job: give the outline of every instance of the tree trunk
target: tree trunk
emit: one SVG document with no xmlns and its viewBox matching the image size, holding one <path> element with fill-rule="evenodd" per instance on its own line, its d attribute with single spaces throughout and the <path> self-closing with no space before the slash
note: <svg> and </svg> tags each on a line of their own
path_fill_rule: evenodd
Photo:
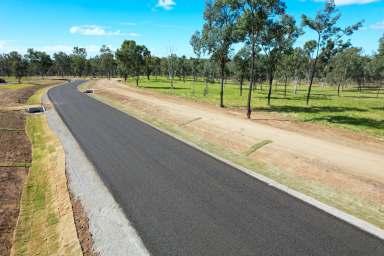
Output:
<svg viewBox="0 0 384 256">
<path fill-rule="evenodd" d="M 147 74 L 147 79 L 149 82 L 150 78 L 150 74 Z"/>
<path fill-rule="evenodd" d="M 240 81 L 240 96 L 242 96 L 243 88 L 243 78 L 241 78 Z"/>
<path fill-rule="evenodd" d="M 288 77 L 286 74 L 285 78 L 284 89 L 284 95 L 286 98 L 287 94 L 287 87 Z"/>
<path fill-rule="evenodd" d="M 125 83 L 127 80 L 127 75 L 125 73 L 124 78 Z"/>
<path fill-rule="evenodd" d="M 319 33 L 318 37 L 317 46 L 316 56 L 314 61 L 312 67 L 310 75 L 310 79 L 309 84 L 307 97 L 306 102 L 307 105 L 309 105 L 309 102 L 312 88 L 313 82 L 314 77 L 315 77 L 317 61 L 318 60 L 318 56 L 320 48 L 320 43 L 321 37 Z"/>
<path fill-rule="evenodd" d="M 224 76 L 225 66 L 225 62 L 226 61 L 222 60 L 221 67 L 221 80 L 220 97 L 220 107 L 223 108 L 224 106 L 223 95 L 224 97 L 224 78 L 225 80 Z"/>
<path fill-rule="evenodd" d="M 252 94 L 254 83 L 254 78 L 255 60 L 255 53 L 256 55 L 255 48 L 256 44 L 254 41 L 252 44 L 252 59 L 251 72 L 249 88 L 248 92 L 247 109 L 247 118 L 249 119 L 251 118 L 252 108 L 251 106 Z"/>
<path fill-rule="evenodd" d="M 340 96 L 340 93 L 341 83 L 339 80 L 337 92 L 338 96 Z"/>
<path fill-rule="evenodd" d="M 269 75 L 269 85 L 268 100 L 268 106 L 272 105 L 271 104 L 271 96 L 272 92 L 273 80 L 273 76 L 272 71 Z"/>
</svg>

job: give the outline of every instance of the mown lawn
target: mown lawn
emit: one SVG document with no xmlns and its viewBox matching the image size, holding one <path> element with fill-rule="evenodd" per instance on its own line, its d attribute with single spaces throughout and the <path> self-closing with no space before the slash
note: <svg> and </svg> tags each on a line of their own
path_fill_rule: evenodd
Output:
<svg viewBox="0 0 384 256">
<path fill-rule="evenodd" d="M 335 87 L 322 87 L 316 86 L 313 88 L 311 100 L 309 106 L 306 105 L 305 99 L 307 91 L 306 85 L 300 85 L 295 95 L 293 92 L 294 86 L 290 84 L 287 88 L 287 96 L 284 95 L 284 85 L 273 86 L 271 107 L 267 105 L 267 99 L 268 87 L 264 83 L 262 91 L 259 84 L 254 92 L 252 104 L 254 111 L 275 112 L 306 122 L 315 122 L 327 125 L 345 128 L 357 132 L 363 132 L 367 134 L 379 137 L 384 137 L 384 89 L 377 97 L 377 90 L 364 89 L 361 93 L 355 88 L 346 88 L 338 98 L 337 91 Z M 149 81 L 143 77 L 139 84 L 140 88 L 183 97 L 202 102 L 206 102 L 218 105 L 220 87 L 219 83 L 209 84 L 208 89 L 208 95 L 204 96 L 205 83 L 201 81 L 195 82 L 188 80 L 185 83 L 177 78 L 174 82 L 174 88 L 170 89 L 170 83 L 167 79 L 162 77 L 157 79 L 153 77 Z M 225 86 L 224 97 L 224 103 L 226 107 L 233 108 L 245 108 L 247 101 L 247 97 L 248 89 L 246 84 L 244 87 L 243 95 L 240 96 L 239 89 L 239 85 L 234 83 L 227 83 Z M 134 80 L 128 80 L 127 84 L 131 86 L 135 86 Z"/>
</svg>

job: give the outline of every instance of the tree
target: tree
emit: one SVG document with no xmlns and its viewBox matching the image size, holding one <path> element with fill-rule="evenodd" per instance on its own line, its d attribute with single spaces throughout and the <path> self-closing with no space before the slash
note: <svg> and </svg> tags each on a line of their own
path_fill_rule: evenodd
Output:
<svg viewBox="0 0 384 256">
<path fill-rule="evenodd" d="M 147 79 L 150 80 L 150 76 L 152 73 L 154 69 L 154 65 L 153 61 L 154 61 L 153 57 L 152 57 L 150 52 L 146 47 L 144 50 L 144 56 L 145 68 L 144 66 L 146 77 L 147 75 Z"/>
<path fill-rule="evenodd" d="M 28 62 L 26 58 L 25 58 L 17 52 L 15 51 L 9 53 L 9 58 L 13 73 L 18 81 L 18 83 L 22 83 L 21 82 L 22 77 L 26 76 L 28 68 Z"/>
<path fill-rule="evenodd" d="M 234 57 L 233 61 L 235 65 L 235 73 L 236 77 L 240 84 L 240 96 L 242 96 L 244 80 L 249 77 L 249 70 L 251 55 L 250 51 L 248 47 L 242 47 L 237 53 Z M 254 78 L 251 79 L 254 80 Z"/>
<path fill-rule="evenodd" d="M 251 107 L 252 93 L 255 82 L 256 57 L 258 52 L 258 46 L 260 43 L 260 39 L 261 33 L 265 28 L 267 21 L 272 17 L 283 14 L 285 9 L 285 3 L 279 0 L 267 0 L 263 1 L 257 0 L 239 0 L 238 2 L 242 12 L 241 16 L 237 25 L 237 31 L 249 46 L 250 44 L 251 51 L 250 82 L 248 94 L 247 109 L 247 117 L 250 118 L 252 110 Z"/>
<path fill-rule="evenodd" d="M 116 51 L 116 57 L 119 63 L 119 70 L 123 75 L 126 82 L 128 74 L 132 74 L 135 78 L 137 88 L 139 85 L 140 74 L 145 62 L 145 55 L 149 52 L 145 46 L 137 45 L 135 41 L 127 40 L 122 43 L 121 48 Z"/>
<path fill-rule="evenodd" d="M 167 59 L 167 63 L 168 77 L 170 81 L 172 90 L 174 87 L 173 82 L 175 74 L 175 67 L 177 59 L 177 55 L 172 52 L 172 50 L 170 50 L 170 53 Z"/>
<path fill-rule="evenodd" d="M 308 27 L 316 32 L 317 36 L 316 45 L 316 49 L 314 59 L 311 64 L 307 97 L 307 105 L 309 103 L 313 81 L 317 71 L 317 67 L 319 56 L 326 52 L 329 46 L 338 47 L 346 47 L 349 43 L 349 41 L 345 42 L 343 41 L 343 37 L 352 35 L 354 31 L 358 30 L 362 25 L 362 21 L 355 24 L 344 29 L 342 29 L 336 25 L 341 16 L 336 7 L 334 0 L 327 0 L 327 1 L 323 10 L 319 11 L 314 19 L 312 19 L 305 15 L 302 15 L 302 19 L 303 25 Z"/>
<path fill-rule="evenodd" d="M 268 82 L 269 80 L 268 104 L 269 106 L 271 101 L 272 87 L 275 72 L 278 64 L 282 55 L 292 50 L 292 46 L 300 34 L 300 30 L 296 26 L 294 18 L 288 15 L 284 14 L 277 19 L 276 17 L 273 19 L 269 19 L 265 27 L 261 33 L 260 40 L 261 47 L 266 57 L 267 66 Z"/>
<path fill-rule="evenodd" d="M 12 72 L 12 66 L 9 54 L 2 54 L 4 55 L 0 55 L 0 74 L 2 75 L 11 76 Z"/>
<path fill-rule="evenodd" d="M 152 58 L 153 72 L 155 74 L 156 78 L 157 81 L 157 77 L 161 75 L 162 71 L 161 70 L 161 58 L 154 56 Z"/>
<path fill-rule="evenodd" d="M 188 72 L 188 63 L 185 55 L 182 56 L 182 57 L 178 59 L 178 69 L 180 77 L 184 78 L 183 79 L 184 84 L 185 83 L 187 74 Z"/>
<path fill-rule="evenodd" d="M 235 30 L 237 19 L 239 14 L 237 1 L 225 0 L 218 0 L 206 2 L 204 17 L 205 22 L 202 33 L 203 43 L 204 47 L 209 54 L 211 54 L 211 58 L 219 64 L 221 81 L 220 94 L 220 107 L 224 107 L 223 97 L 224 95 L 224 90 L 225 68 L 226 64 L 229 60 L 229 52 L 233 43 L 237 41 L 235 34 Z"/>
<path fill-rule="evenodd" d="M 59 53 L 54 53 L 54 63 L 61 76 L 64 77 L 64 75 L 69 75 L 71 71 L 71 58 L 66 53 L 62 52 L 57 52 Z"/>
<path fill-rule="evenodd" d="M 99 59 L 101 69 L 108 79 L 110 79 L 114 71 L 115 65 L 114 55 L 112 51 L 108 46 L 104 45 L 103 45 L 100 50 L 100 54 Z"/>
<path fill-rule="evenodd" d="M 76 47 L 73 48 L 73 51 L 70 57 L 71 59 L 71 66 L 73 70 L 74 75 L 77 76 L 81 77 L 84 73 L 85 70 L 87 53 L 85 48 L 80 48 L 76 46 Z"/>
<path fill-rule="evenodd" d="M 35 74 L 38 74 L 42 76 L 42 77 L 46 76 L 46 75 L 53 64 L 53 62 L 51 58 L 46 52 L 36 51 L 31 48 L 26 51 L 28 52 L 26 56 L 29 60 L 30 66 L 33 70 L 31 71 Z"/>
</svg>

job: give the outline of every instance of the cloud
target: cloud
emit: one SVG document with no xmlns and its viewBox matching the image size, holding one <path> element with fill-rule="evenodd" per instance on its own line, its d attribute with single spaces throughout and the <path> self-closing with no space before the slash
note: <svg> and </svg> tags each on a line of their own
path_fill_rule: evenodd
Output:
<svg viewBox="0 0 384 256">
<path fill-rule="evenodd" d="M 351 5 L 356 4 L 360 5 L 367 4 L 379 1 L 381 0 L 335 0 L 335 4 L 339 6 L 346 5 Z M 317 2 L 324 2 L 327 0 L 314 0 Z"/>
<path fill-rule="evenodd" d="M 77 34 L 89 36 L 112 36 L 121 35 L 123 34 L 119 31 L 121 30 L 113 31 L 109 31 L 105 29 L 105 27 L 94 25 L 85 25 L 83 26 L 72 26 L 69 30 L 70 33 L 73 34 Z"/>
<path fill-rule="evenodd" d="M 380 29 L 378 30 L 384 29 L 384 20 L 380 22 L 378 22 L 370 26 L 370 28 L 375 29 Z"/>
<path fill-rule="evenodd" d="M 177 4 L 172 0 L 158 0 L 157 6 L 155 7 L 160 7 L 165 9 L 166 10 L 170 10 Z"/>
<path fill-rule="evenodd" d="M 347 5 L 358 4 L 363 5 L 361 4 L 366 4 L 378 1 L 379 0 L 335 0 L 336 5 Z"/>
<path fill-rule="evenodd" d="M 141 35 L 141 34 L 133 32 L 131 32 L 129 33 L 125 34 L 132 37 L 140 37 Z"/>
</svg>

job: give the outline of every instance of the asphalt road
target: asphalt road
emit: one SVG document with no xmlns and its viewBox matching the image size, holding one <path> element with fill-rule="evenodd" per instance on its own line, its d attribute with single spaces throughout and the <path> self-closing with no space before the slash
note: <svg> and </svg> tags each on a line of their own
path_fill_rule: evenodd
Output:
<svg viewBox="0 0 384 256">
<path fill-rule="evenodd" d="M 352 255 L 363 256 L 384 255 L 384 242 L 305 203 L 259 181 L 226 164 L 215 159 L 145 124 L 130 116 L 78 92 L 76 87 L 80 82 L 73 83 L 51 89 L 48 95 L 66 124 L 131 222 L 137 230 L 145 245 L 152 255 L 294 255 Z"/>
</svg>

